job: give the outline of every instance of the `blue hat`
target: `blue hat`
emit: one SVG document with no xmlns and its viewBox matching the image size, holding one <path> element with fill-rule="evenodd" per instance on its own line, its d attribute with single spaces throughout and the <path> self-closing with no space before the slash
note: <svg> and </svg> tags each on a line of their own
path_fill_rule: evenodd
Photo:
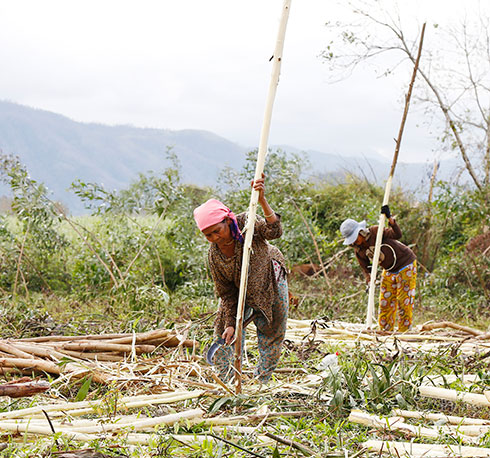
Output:
<svg viewBox="0 0 490 458">
<path fill-rule="evenodd" d="M 360 231 L 366 229 L 366 221 L 358 222 L 352 219 L 347 219 L 340 225 L 340 231 L 342 235 L 345 239 L 343 243 L 345 245 L 350 245 L 354 243 Z"/>
</svg>

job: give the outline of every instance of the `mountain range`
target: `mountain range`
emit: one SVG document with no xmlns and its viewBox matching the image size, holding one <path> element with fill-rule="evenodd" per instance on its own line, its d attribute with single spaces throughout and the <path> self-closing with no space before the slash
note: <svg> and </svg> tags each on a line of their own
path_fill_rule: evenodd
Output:
<svg viewBox="0 0 490 458">
<path fill-rule="evenodd" d="M 245 163 L 245 154 L 256 146 L 243 146 L 210 132 L 201 130 L 176 130 L 145 128 L 123 125 L 110 126 L 101 124 L 76 122 L 62 115 L 5 101 L 0 101 L 0 149 L 3 153 L 16 155 L 27 168 L 32 178 L 45 184 L 52 192 L 52 197 L 62 202 L 74 213 L 82 213 L 83 207 L 77 196 L 67 190 L 76 179 L 102 184 L 108 189 L 123 189 L 142 172 L 160 172 L 168 165 L 166 157 L 169 147 L 177 155 L 182 167 L 182 177 L 185 182 L 203 186 L 214 184 L 220 171 L 226 166 L 238 169 Z M 311 166 L 309 173 L 320 179 L 343 176 L 348 171 L 365 177 L 371 181 L 381 183 L 385 180 L 390 168 L 390 162 L 382 157 L 344 156 L 330 152 L 306 151 L 286 145 L 280 145 L 282 151 L 299 153 L 307 157 Z M 400 163 L 397 167 L 397 183 L 405 189 L 421 191 L 427 183 L 432 167 L 421 163 Z M 457 165 L 446 161 L 439 172 L 439 178 L 447 178 Z M 7 194 L 8 190 L 0 188 L 0 193 Z"/>
</svg>

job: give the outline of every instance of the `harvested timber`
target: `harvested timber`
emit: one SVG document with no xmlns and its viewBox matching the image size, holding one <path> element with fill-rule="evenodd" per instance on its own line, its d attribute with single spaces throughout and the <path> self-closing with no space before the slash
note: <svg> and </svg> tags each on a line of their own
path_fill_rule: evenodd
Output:
<svg viewBox="0 0 490 458">
<path fill-rule="evenodd" d="M 124 431 L 128 429 L 132 431 L 152 431 L 157 427 L 163 425 L 172 425 L 185 420 L 200 418 L 204 415 L 203 409 L 193 409 L 191 410 L 150 418 L 145 417 L 136 419 L 133 416 L 129 422 L 101 423 L 94 421 L 91 425 L 83 426 L 72 426 L 68 427 L 59 423 L 52 423 L 56 432 L 60 432 L 70 436 L 73 434 L 77 435 L 81 434 L 85 435 L 92 434 L 100 435 L 110 432 L 117 432 Z M 15 432 L 29 432 L 44 435 L 42 434 L 52 435 L 52 431 L 48 424 L 43 427 L 37 422 L 0 421 L 0 430 Z M 82 437 L 73 436 L 74 439 L 81 440 L 89 440 Z"/>
<path fill-rule="evenodd" d="M 79 341 L 75 343 L 64 343 L 59 347 L 55 347 L 58 351 L 69 350 L 83 352 L 98 351 L 105 352 L 130 353 L 134 350 L 137 354 L 146 353 L 150 353 L 155 350 L 155 346 L 151 345 L 130 345 L 91 341 Z"/>
<path fill-rule="evenodd" d="M 0 420 L 6 419 L 29 418 L 41 414 L 45 411 L 51 416 L 63 416 L 68 414 L 72 416 L 80 415 L 93 412 L 100 406 L 106 403 L 105 399 L 77 402 L 67 402 L 55 404 L 48 404 L 6 412 L 0 412 Z M 194 390 L 192 391 L 177 391 L 165 394 L 155 395 L 126 396 L 119 398 L 114 408 L 118 410 L 163 404 L 168 404 L 196 398 L 206 394 L 204 390 Z"/>
<path fill-rule="evenodd" d="M 61 371 L 59 366 L 52 362 L 33 358 L 29 359 L 25 358 L 0 358 L 0 366 L 5 367 L 23 369 L 28 369 L 42 372 L 46 372 L 59 375 Z"/>
<path fill-rule="evenodd" d="M 470 444 L 474 444 L 477 442 L 472 438 L 460 433 L 454 429 L 442 427 L 437 428 L 431 428 L 419 426 L 415 426 L 404 422 L 402 418 L 398 417 L 388 418 L 384 418 L 361 411 L 353 410 L 349 415 L 348 420 L 355 423 L 377 428 L 377 429 L 393 431 L 398 431 L 410 436 L 434 439 L 440 438 L 441 434 L 450 434 L 458 438 L 463 443 Z"/>
<path fill-rule="evenodd" d="M 10 382 L 0 385 L 0 396 L 7 396 L 11 398 L 27 397 L 30 396 L 47 391 L 51 386 L 49 382 L 37 380 L 33 380 L 27 377 L 23 377 L 23 378 Z"/>
<path fill-rule="evenodd" d="M 314 451 L 305 445 L 292 440 L 287 438 L 284 438 L 270 432 L 266 432 L 266 436 L 278 442 L 289 446 L 300 451 L 304 455 L 309 456 L 320 457 Z"/>
<path fill-rule="evenodd" d="M 94 340 L 114 339 L 124 337 L 128 335 L 124 333 L 120 334 L 109 334 L 87 335 L 74 335 L 70 336 L 56 335 L 44 336 L 18 339 L 19 341 L 26 342 L 34 342 L 38 343 L 47 342 L 59 342 L 68 341 L 85 340 L 89 340 L 96 339 Z"/>
<path fill-rule="evenodd" d="M 165 329 L 159 329 L 141 333 L 130 333 L 108 334 L 73 336 L 47 336 L 19 339 L 15 341 L 24 342 L 45 343 L 54 345 L 61 342 L 69 343 L 79 341 L 103 341 L 115 344 L 136 344 L 163 345 L 169 347 L 173 347 L 179 345 L 183 342 L 184 346 L 194 346 L 198 344 L 194 340 L 184 339 L 173 330 Z"/>
<path fill-rule="evenodd" d="M 286 412 L 271 412 L 264 414 L 240 415 L 242 416 L 225 417 L 221 416 L 209 418 L 202 420 L 202 424 L 209 426 L 223 426 L 241 424 L 248 424 L 276 418 L 301 417 L 309 415 L 309 412 L 301 411 L 288 411 Z"/>
<path fill-rule="evenodd" d="M 203 434 L 172 434 L 170 437 L 176 441 L 187 445 L 193 447 L 193 446 L 197 448 L 205 442 L 211 442 L 215 443 L 219 441 L 211 435 L 205 433 Z M 155 442 L 159 438 L 154 435 L 138 433 L 130 433 L 125 436 L 125 440 L 128 444 L 135 445 L 147 445 Z M 266 447 L 270 447 L 276 443 L 265 435 L 259 435 L 255 437 L 258 443 L 253 446 Z"/>
<path fill-rule="evenodd" d="M 125 357 L 116 353 L 110 353 L 102 352 L 94 353 L 80 352 L 67 350 L 63 350 L 63 354 L 70 357 L 82 360 L 84 359 L 97 361 L 114 362 L 120 362 L 125 361 Z"/>
<path fill-rule="evenodd" d="M 471 384 L 476 382 L 480 378 L 478 374 L 463 374 L 459 375 L 449 374 L 439 375 L 434 376 L 430 375 L 424 377 L 424 385 L 428 380 L 432 385 L 436 386 L 453 383 L 457 381 L 461 382 L 464 384 Z"/>
<path fill-rule="evenodd" d="M 490 407 L 490 402 L 484 394 L 471 393 L 431 386 L 421 385 L 419 389 L 421 396 L 452 401 L 455 402 L 459 401 L 478 406 Z"/>
<path fill-rule="evenodd" d="M 455 323 L 447 321 L 442 321 L 444 322 L 428 323 L 422 325 L 421 330 L 424 331 L 429 331 L 437 329 L 446 328 L 450 328 L 461 331 L 476 336 L 482 335 L 483 333 L 482 331 Z"/>
<path fill-rule="evenodd" d="M 49 425 L 44 426 L 26 423 L 27 424 L 18 424 L 6 422 L 0 422 L 0 429 L 3 431 L 10 432 L 16 434 L 22 433 L 26 433 L 34 435 L 46 435 L 51 436 L 53 433 Z M 97 435 L 91 435 L 70 430 L 67 427 L 55 432 L 61 432 L 65 436 L 73 440 L 84 442 L 92 441 L 97 439 Z"/>
<path fill-rule="evenodd" d="M 415 411 L 411 411 L 399 409 L 394 409 L 393 413 L 396 415 L 401 416 L 405 418 L 410 418 L 428 420 L 436 422 L 442 420 L 448 423 L 456 425 L 490 425 L 490 420 L 481 419 L 447 415 L 438 413 L 425 412 Z"/>
<path fill-rule="evenodd" d="M 463 457 L 467 458 L 486 457 L 490 457 L 490 448 L 485 448 L 465 446 L 454 445 L 420 444 L 409 442 L 383 441 L 379 440 L 369 440 L 361 444 L 367 449 L 381 454 L 382 453 L 393 456 L 416 458 L 442 458 Z"/>
<path fill-rule="evenodd" d="M 0 373 L 8 373 L 15 372 L 23 374 L 36 373 L 47 373 L 58 376 L 58 380 L 66 380 L 90 377 L 94 382 L 104 384 L 118 380 L 128 382 L 138 380 L 145 369 L 138 367 L 137 355 L 153 353 L 158 348 L 172 348 L 178 350 L 182 347 L 194 348 L 198 345 L 196 341 L 189 339 L 173 330 L 165 329 L 159 329 L 142 333 L 136 333 L 78 336 L 50 336 L 27 339 L 14 339 L 0 340 Z M 146 371 L 149 376 L 158 372 L 171 373 L 165 369 L 165 362 L 161 357 L 157 365 L 146 364 Z M 189 360 L 180 366 L 188 368 Z M 200 375 L 197 370 L 192 373 L 193 377 Z"/>
</svg>

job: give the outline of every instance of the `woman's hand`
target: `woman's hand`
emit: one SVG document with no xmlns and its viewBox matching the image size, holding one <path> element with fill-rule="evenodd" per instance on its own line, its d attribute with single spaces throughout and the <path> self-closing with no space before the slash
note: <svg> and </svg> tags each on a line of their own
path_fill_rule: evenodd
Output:
<svg viewBox="0 0 490 458">
<path fill-rule="evenodd" d="M 265 175 L 266 174 L 262 173 L 262 177 L 260 179 L 256 180 L 252 180 L 251 185 L 255 190 L 259 192 L 259 197 L 258 199 L 259 203 L 264 202 L 266 202 L 265 195 Z"/>
<path fill-rule="evenodd" d="M 267 201 L 265 195 L 265 175 L 266 174 L 262 173 L 262 177 L 259 179 L 251 182 L 251 186 L 257 191 L 259 192 L 258 202 L 262 208 L 266 221 L 270 224 L 274 223 L 278 219 L 274 211 L 270 206 Z"/>
<path fill-rule="evenodd" d="M 234 330 L 235 331 L 233 326 L 230 326 L 226 328 L 222 335 L 222 338 L 226 341 L 224 342 L 228 345 L 232 342 L 234 334 Z"/>
</svg>

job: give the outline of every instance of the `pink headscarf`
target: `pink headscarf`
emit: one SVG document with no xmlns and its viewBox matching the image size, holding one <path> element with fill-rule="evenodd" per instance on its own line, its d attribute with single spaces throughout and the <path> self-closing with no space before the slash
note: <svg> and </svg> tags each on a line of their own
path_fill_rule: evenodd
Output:
<svg viewBox="0 0 490 458">
<path fill-rule="evenodd" d="M 242 242 L 243 242 L 243 237 L 238 227 L 236 216 L 232 211 L 221 202 L 216 199 L 210 199 L 206 202 L 193 210 L 194 218 L 198 226 L 201 231 L 213 225 L 220 223 L 228 216 L 233 221 L 231 229 L 233 238 Z"/>
</svg>

